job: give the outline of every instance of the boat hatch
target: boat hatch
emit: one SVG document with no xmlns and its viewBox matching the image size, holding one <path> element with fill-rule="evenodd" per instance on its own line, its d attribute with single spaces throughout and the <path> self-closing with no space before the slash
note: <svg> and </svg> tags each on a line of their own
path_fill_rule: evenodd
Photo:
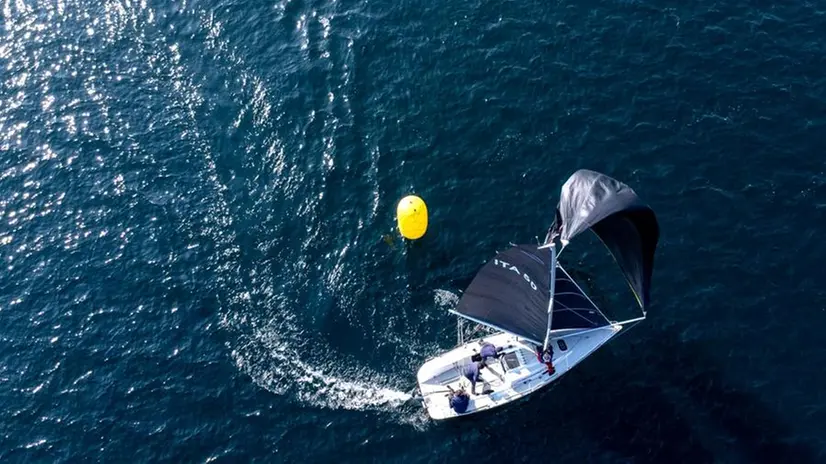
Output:
<svg viewBox="0 0 826 464">
<path fill-rule="evenodd" d="M 516 351 L 505 354 L 502 358 L 507 370 L 511 370 L 520 367 L 521 363 L 518 356 Z"/>
<path fill-rule="evenodd" d="M 567 349 L 567 345 L 565 342 L 565 340 L 560 338 L 560 339 L 557 340 L 557 344 L 558 346 L 561 351 L 566 351 Z"/>
</svg>

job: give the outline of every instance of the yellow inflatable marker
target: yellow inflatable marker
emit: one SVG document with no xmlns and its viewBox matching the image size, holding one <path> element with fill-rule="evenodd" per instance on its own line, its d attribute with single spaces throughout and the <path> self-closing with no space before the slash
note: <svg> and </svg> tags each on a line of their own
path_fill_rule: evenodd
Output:
<svg viewBox="0 0 826 464">
<path fill-rule="evenodd" d="M 427 208 L 424 202 L 420 197 L 413 195 L 409 195 L 400 200 L 397 206 L 397 224 L 401 235 L 408 239 L 417 239 L 421 237 L 425 234 L 428 224 L 428 217 Z"/>
</svg>

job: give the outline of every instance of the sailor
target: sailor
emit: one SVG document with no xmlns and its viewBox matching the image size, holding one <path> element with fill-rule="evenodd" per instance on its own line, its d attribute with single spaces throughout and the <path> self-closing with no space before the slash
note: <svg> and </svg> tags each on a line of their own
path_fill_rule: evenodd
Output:
<svg viewBox="0 0 826 464">
<path fill-rule="evenodd" d="M 463 388 L 459 388 L 458 390 L 454 390 L 448 386 L 451 392 L 449 402 L 451 409 L 460 414 L 464 413 L 468 408 L 470 399 L 469 395 L 465 392 Z"/>
<path fill-rule="evenodd" d="M 550 343 L 544 351 L 541 346 L 537 346 L 536 350 L 537 358 L 540 362 L 545 364 L 547 368 L 547 373 L 552 376 L 555 372 L 555 369 L 553 365 L 553 349 Z"/>
<path fill-rule="evenodd" d="M 498 347 L 488 342 L 482 344 L 480 351 L 480 354 L 484 362 L 488 362 L 493 359 L 498 359 L 503 348 L 502 347 Z"/>
<path fill-rule="evenodd" d="M 470 393 L 475 395 L 475 387 L 477 380 L 479 380 L 480 373 L 480 369 L 484 367 L 481 361 L 473 361 L 464 367 L 462 372 L 463 376 L 469 380 L 471 384 Z"/>
<path fill-rule="evenodd" d="M 501 347 L 497 347 L 491 343 L 485 341 L 481 346 L 479 353 L 472 356 L 471 359 L 474 361 L 480 361 L 485 364 L 490 362 L 495 359 L 498 359 L 501 355 L 501 351 L 505 348 Z"/>
</svg>

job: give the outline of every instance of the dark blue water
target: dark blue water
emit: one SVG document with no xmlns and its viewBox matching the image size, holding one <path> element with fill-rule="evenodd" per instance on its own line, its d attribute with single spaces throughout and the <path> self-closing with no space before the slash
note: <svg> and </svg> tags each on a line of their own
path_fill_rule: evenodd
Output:
<svg viewBox="0 0 826 464">
<path fill-rule="evenodd" d="M 820 234 L 826 225 L 826 2 L 461 1 L 293 0 L 284 2 L 3 0 L 0 28 L 0 329 L 1 462 L 480 462 L 823 462 L 826 456 L 824 243 Z M 587 360 L 557 385 L 505 410 L 460 424 L 433 424 L 408 396 L 421 360 L 455 344 L 455 324 L 447 311 L 481 264 L 510 242 L 532 242 L 546 231 L 561 183 L 580 166 L 602 171 L 629 183 L 658 213 L 662 229 L 648 320 Z M 585 240 L 566 250 L 563 261 L 593 287 L 608 314 L 633 302 L 599 245 Z M 393 235 L 395 203 L 411 191 L 425 197 L 431 212 L 427 237 L 409 246 Z"/>
</svg>

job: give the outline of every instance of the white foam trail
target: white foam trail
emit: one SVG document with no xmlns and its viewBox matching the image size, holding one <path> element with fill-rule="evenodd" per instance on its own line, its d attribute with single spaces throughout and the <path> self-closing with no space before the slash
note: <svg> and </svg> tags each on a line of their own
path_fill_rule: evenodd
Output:
<svg viewBox="0 0 826 464">
<path fill-rule="evenodd" d="M 411 395 L 391 387 L 392 379 L 367 369 L 352 361 L 328 367 L 316 365 L 315 360 L 301 354 L 327 351 L 327 347 L 314 345 L 310 351 L 301 348 L 308 343 L 308 337 L 293 321 L 300 304 L 282 296 L 284 281 L 297 292 L 314 291 L 306 283 L 296 281 L 291 270 L 287 269 L 283 275 L 273 275 L 260 281 L 245 284 L 237 264 L 224 261 L 237 259 L 235 240 L 232 236 L 232 245 L 226 244 L 234 253 L 218 256 L 216 266 L 224 274 L 220 279 L 230 301 L 223 309 L 222 326 L 238 337 L 229 343 L 231 356 L 237 367 L 261 387 L 273 393 L 318 407 L 351 410 L 384 410 L 400 406 L 411 399 Z M 270 100 L 278 93 L 267 88 L 264 80 L 250 73 L 243 59 L 223 37 L 223 24 L 211 13 L 201 15 L 203 29 L 207 31 L 206 50 L 214 53 L 216 60 L 224 66 L 228 82 L 236 74 L 242 76 L 243 92 L 252 94 L 242 110 L 253 109 L 253 126 L 260 130 L 277 133 L 268 117 L 279 104 Z M 281 155 L 267 157 L 266 161 L 278 175 L 276 190 L 289 190 L 296 179 L 284 181 L 283 177 L 304 176 L 308 173 L 284 171 L 283 148 L 276 138 L 267 142 L 268 152 Z M 346 279 L 342 276 L 347 247 L 334 256 L 332 269 L 326 275 L 327 285 L 346 300 Z M 324 176 L 333 164 L 332 136 L 337 126 L 337 119 L 324 122 Z M 232 223 L 223 193 L 226 188 L 213 176 L 220 199 L 214 213 L 226 217 L 226 225 Z M 299 255 L 311 245 L 319 230 L 308 230 L 308 239 L 296 250 Z M 318 201 L 314 200 L 305 204 L 304 214 L 312 215 Z M 252 303 L 251 294 L 264 295 L 266 302 L 258 305 Z M 205 156 L 211 173 L 216 169 L 207 150 Z M 255 312 L 264 306 L 276 310 L 259 315 Z M 215 231 L 226 238 L 232 234 L 226 229 Z M 294 262 L 303 262 L 300 255 Z M 274 197 L 279 192 L 267 192 Z"/>
<path fill-rule="evenodd" d="M 332 369 L 316 366 L 303 359 L 299 350 L 293 347 L 302 343 L 294 339 L 295 333 L 284 326 L 263 328 L 255 331 L 247 343 L 232 350 L 231 354 L 238 368 L 249 376 L 258 385 L 278 395 L 293 395 L 304 404 L 335 409 L 360 410 L 374 409 L 379 410 L 401 405 L 412 398 L 410 394 L 386 386 L 388 380 L 381 375 L 369 372 L 362 367 L 356 367 L 356 376 L 332 375 Z M 336 371 L 353 371 L 352 367 L 348 368 L 336 366 Z M 323 350 L 323 347 L 314 347 L 314 350 Z"/>
<path fill-rule="evenodd" d="M 434 304 L 442 310 L 446 310 L 455 308 L 458 304 L 460 297 L 456 294 L 446 290 L 440 289 L 436 289 L 434 292 Z"/>
</svg>

